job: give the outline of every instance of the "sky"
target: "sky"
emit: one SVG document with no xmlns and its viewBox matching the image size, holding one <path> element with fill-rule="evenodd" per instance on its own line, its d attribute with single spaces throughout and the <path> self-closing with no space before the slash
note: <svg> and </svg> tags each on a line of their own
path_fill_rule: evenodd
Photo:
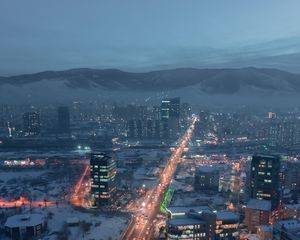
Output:
<svg viewBox="0 0 300 240">
<path fill-rule="evenodd" d="M 184 0 L 88 0 L 84 1 L 74 0 L 53 0 L 49 1 L 33 0 L 0 0 L 0 75 L 5 76 L 49 70 L 60 70 L 83 67 L 96 68 L 117 68 L 130 71 L 140 71 L 178 67 L 240 67 L 247 66 L 274 67 L 297 72 L 296 60 L 300 60 L 300 0 L 294 0 Z"/>
</svg>

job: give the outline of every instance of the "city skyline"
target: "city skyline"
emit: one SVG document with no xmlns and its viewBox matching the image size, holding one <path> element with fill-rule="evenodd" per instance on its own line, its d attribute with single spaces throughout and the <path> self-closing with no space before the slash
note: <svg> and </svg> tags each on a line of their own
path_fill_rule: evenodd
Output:
<svg viewBox="0 0 300 240">
<path fill-rule="evenodd" d="M 162 0 L 99 0 L 79 1 L 1 0 L 0 5 L 0 227 L 0 240 L 278 240 L 300 240 L 300 27 L 300 0 L 256 0 Z"/>
</svg>

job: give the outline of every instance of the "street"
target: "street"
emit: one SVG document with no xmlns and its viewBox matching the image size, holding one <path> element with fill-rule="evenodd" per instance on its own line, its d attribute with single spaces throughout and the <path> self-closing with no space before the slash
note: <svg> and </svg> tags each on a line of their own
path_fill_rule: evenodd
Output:
<svg viewBox="0 0 300 240">
<path fill-rule="evenodd" d="M 159 177 L 159 183 L 154 189 L 149 191 L 146 196 L 136 202 L 130 209 L 133 213 L 132 219 L 128 227 L 122 237 L 123 240 L 141 240 L 152 239 L 152 237 L 156 224 L 159 220 L 158 215 L 160 211 L 160 205 L 163 198 L 166 190 L 171 182 L 171 181 L 176 170 L 177 165 L 180 161 L 183 152 L 192 136 L 194 129 L 195 123 L 198 119 L 194 118 L 190 127 L 186 131 L 177 147 L 174 151 L 171 156 L 168 160 L 166 165 L 164 169 L 161 173 Z"/>
</svg>

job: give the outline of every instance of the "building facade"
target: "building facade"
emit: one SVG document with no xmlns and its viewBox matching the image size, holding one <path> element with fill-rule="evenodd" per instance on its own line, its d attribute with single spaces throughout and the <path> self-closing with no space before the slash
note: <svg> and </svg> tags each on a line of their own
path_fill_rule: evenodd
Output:
<svg viewBox="0 0 300 240">
<path fill-rule="evenodd" d="M 40 118 L 39 114 L 36 112 L 27 112 L 23 114 L 23 131 L 25 136 L 34 136 L 39 134 L 41 129 Z"/>
<path fill-rule="evenodd" d="M 180 132 L 180 98 L 166 98 L 168 99 L 163 99 L 161 103 L 161 112 L 162 128 L 163 134 L 161 135 L 165 138 L 174 137 Z"/>
<path fill-rule="evenodd" d="M 68 107 L 62 106 L 57 109 L 58 118 L 57 127 L 57 129 L 59 134 L 69 134 L 71 133 L 70 120 L 70 111 Z"/>
<path fill-rule="evenodd" d="M 245 209 L 245 223 L 249 231 L 253 233 L 256 233 L 257 229 L 257 227 L 261 225 L 265 225 L 269 224 L 269 222 L 271 215 L 271 205 L 270 201 L 253 199 L 250 199 Z"/>
<path fill-rule="evenodd" d="M 251 198 L 261 200 L 266 200 L 271 201 L 272 209 L 273 211 L 277 207 L 279 203 L 280 191 L 280 179 L 279 175 L 280 171 L 280 156 L 274 155 L 254 155 L 252 159 L 251 166 L 251 174 L 250 179 L 251 183 Z"/>
<path fill-rule="evenodd" d="M 90 162 L 91 184 L 91 192 L 94 204 L 94 206 L 102 206 L 107 205 L 111 203 L 116 189 L 115 181 L 116 173 L 116 163 L 115 159 L 103 153 L 92 153 Z"/>
</svg>

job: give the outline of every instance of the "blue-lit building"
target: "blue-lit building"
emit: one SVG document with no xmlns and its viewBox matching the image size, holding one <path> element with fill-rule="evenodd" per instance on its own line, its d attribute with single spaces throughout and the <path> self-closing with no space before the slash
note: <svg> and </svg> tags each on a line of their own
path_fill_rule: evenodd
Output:
<svg viewBox="0 0 300 240">
<path fill-rule="evenodd" d="M 102 206 L 107 205 L 111 203 L 116 189 L 115 181 L 116 173 L 116 163 L 115 159 L 108 155 L 104 153 L 92 153 L 90 163 L 91 185 L 91 192 L 94 206 Z"/>
<path fill-rule="evenodd" d="M 274 155 L 267 155 L 262 154 L 258 155 L 254 155 L 252 159 L 251 166 L 251 177 L 250 175 L 251 183 L 251 198 L 261 200 L 266 200 L 271 201 L 272 209 L 273 211 L 277 207 L 279 203 L 280 191 L 280 180 L 279 176 L 280 170 L 280 156 Z"/>
</svg>

